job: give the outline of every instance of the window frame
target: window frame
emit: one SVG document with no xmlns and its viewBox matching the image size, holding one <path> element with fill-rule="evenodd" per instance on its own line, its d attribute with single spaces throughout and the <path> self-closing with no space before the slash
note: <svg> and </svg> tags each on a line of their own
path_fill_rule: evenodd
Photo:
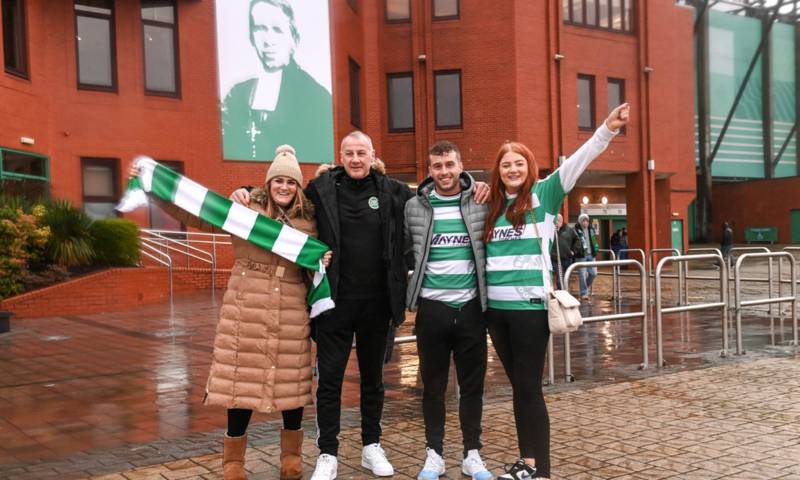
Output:
<svg viewBox="0 0 800 480">
<path fill-rule="evenodd" d="M 455 0 L 456 4 L 456 13 L 453 15 L 437 16 L 435 13 L 435 8 L 437 0 L 433 0 L 431 7 L 432 19 L 434 21 L 460 20 L 460 0 Z"/>
<path fill-rule="evenodd" d="M 143 8 L 143 4 L 145 0 L 140 0 L 140 11 L 142 46 L 142 55 L 144 94 L 148 96 L 156 96 L 180 99 L 182 94 L 181 87 L 179 38 L 179 9 L 177 0 L 171 0 L 174 14 L 174 23 L 170 23 L 141 19 L 141 12 Z M 147 65 L 145 43 L 145 26 L 148 25 L 172 29 L 173 47 L 173 57 L 175 77 L 175 92 L 164 91 L 147 89 Z"/>
<path fill-rule="evenodd" d="M 120 182 L 120 159 L 111 157 L 80 157 L 81 173 L 81 208 L 85 210 L 85 203 L 118 203 L 121 195 Z M 85 193 L 85 166 L 112 166 L 112 178 L 114 193 L 113 197 L 93 196 L 87 196 Z M 119 216 L 119 213 L 115 212 L 115 216 Z"/>
<path fill-rule="evenodd" d="M 362 129 L 362 115 L 361 108 L 362 104 L 361 99 L 361 66 L 352 57 L 348 56 L 348 72 L 349 90 L 350 124 L 357 129 Z"/>
<path fill-rule="evenodd" d="M 597 129 L 596 108 L 596 80 L 594 75 L 584 74 L 577 74 L 576 87 L 576 94 L 580 102 L 578 87 L 580 80 L 588 80 L 590 87 L 590 104 L 591 126 L 580 126 L 580 109 L 578 110 L 577 121 L 578 131 L 591 132 Z"/>
<path fill-rule="evenodd" d="M 608 99 L 608 85 L 614 84 L 619 86 L 620 98 L 620 105 L 626 102 L 625 79 L 621 78 L 613 77 L 607 77 L 607 101 Z M 624 125 L 620 130 L 619 135 L 625 135 L 626 131 Z M 610 103 L 607 107 L 609 114 L 616 106 L 611 107 Z"/>
<path fill-rule="evenodd" d="M 434 99 L 434 124 L 435 130 L 452 130 L 463 129 L 463 77 L 461 69 L 448 69 L 444 70 L 435 70 L 433 73 Z M 458 74 L 459 92 L 459 121 L 458 125 L 453 125 L 443 126 L 439 125 L 438 111 L 439 111 L 437 99 L 438 99 L 438 89 L 436 80 L 438 75 L 451 75 L 454 74 Z"/>
<path fill-rule="evenodd" d="M 412 9 L 411 0 L 406 0 L 409 6 L 408 10 L 409 12 L 408 17 L 399 19 L 390 19 L 388 15 L 389 12 L 388 3 L 391 0 L 383 0 L 384 10 L 384 17 L 385 23 L 390 24 L 402 24 L 411 23 Z"/>
<path fill-rule="evenodd" d="M 0 179 L 34 180 L 43 181 L 49 184 L 50 182 L 50 166 L 49 157 L 45 155 L 32 152 L 14 149 L 10 148 L 0 147 Z M 6 172 L 4 169 L 4 156 L 5 152 L 10 152 L 35 157 L 39 158 L 44 160 L 45 168 L 45 175 L 43 176 L 30 175 L 11 172 Z"/>
<path fill-rule="evenodd" d="M 73 0 L 73 17 L 75 44 L 76 78 L 78 90 L 83 90 L 118 93 L 118 87 L 117 59 L 116 44 L 116 0 L 110 0 L 111 6 L 111 13 L 108 15 L 97 13 L 77 10 L 74 6 L 78 5 L 79 0 Z M 80 62 L 78 26 L 78 17 L 80 16 L 109 20 L 110 45 L 111 61 L 111 74 L 112 86 L 107 86 L 81 83 L 80 74 Z"/>
<path fill-rule="evenodd" d="M 25 0 L 17 0 L 20 11 L 21 20 L 20 25 L 21 32 L 18 32 L 15 36 L 15 42 L 19 42 L 19 47 L 21 50 L 20 60 L 23 65 L 22 69 L 11 67 L 5 64 L 5 54 L 4 57 L 4 71 L 8 74 L 28 80 L 30 79 L 30 64 L 28 42 L 27 12 Z M 3 4 L 7 0 L 0 0 Z M 0 15 L 3 13 L 0 9 Z M 3 47 L 5 53 L 5 45 Z"/>
<path fill-rule="evenodd" d="M 405 133 L 414 132 L 416 126 L 414 94 L 414 79 L 413 72 L 394 72 L 386 74 L 387 88 L 387 125 L 389 133 Z M 391 87 L 392 79 L 396 78 L 411 78 L 411 87 L 412 125 L 410 128 L 392 128 L 392 102 Z"/>
</svg>

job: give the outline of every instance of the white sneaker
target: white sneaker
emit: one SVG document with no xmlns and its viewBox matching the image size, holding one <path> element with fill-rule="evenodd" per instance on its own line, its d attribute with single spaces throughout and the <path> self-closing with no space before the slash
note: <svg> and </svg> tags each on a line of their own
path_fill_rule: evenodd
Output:
<svg viewBox="0 0 800 480">
<path fill-rule="evenodd" d="M 445 474 L 446 469 L 444 460 L 436 451 L 430 448 L 426 448 L 427 452 L 427 457 L 423 468 L 418 476 L 418 480 L 437 480 L 440 476 Z"/>
<path fill-rule="evenodd" d="M 362 452 L 362 466 L 372 471 L 373 474 L 377 476 L 390 476 L 394 475 L 394 469 L 387 459 L 384 452 L 379 443 L 374 443 L 363 447 Z"/>
<path fill-rule="evenodd" d="M 484 462 L 482 460 L 477 449 L 468 450 L 468 454 L 462 463 L 462 473 L 467 476 L 469 476 L 474 480 L 490 480 L 494 477 L 487 469 Z"/>
<path fill-rule="evenodd" d="M 337 476 L 338 462 L 336 456 L 325 454 L 321 454 L 318 458 L 314 472 L 310 480 L 334 480 Z"/>
</svg>

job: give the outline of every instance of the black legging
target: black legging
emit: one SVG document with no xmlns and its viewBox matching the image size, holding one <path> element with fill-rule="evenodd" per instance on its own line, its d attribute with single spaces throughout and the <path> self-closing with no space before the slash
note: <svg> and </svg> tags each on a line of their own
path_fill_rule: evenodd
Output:
<svg viewBox="0 0 800 480">
<path fill-rule="evenodd" d="M 227 435 L 230 437 L 239 437 L 245 435 L 248 426 L 252 415 L 252 410 L 246 409 L 227 409 L 228 420 Z M 289 430 L 300 430 L 304 408 L 300 407 L 292 410 L 282 411 L 284 429 Z"/>
<path fill-rule="evenodd" d="M 545 356 L 550 335 L 546 310 L 523 311 L 499 310 L 490 308 L 487 313 L 488 329 L 495 349 L 504 367 L 513 389 L 513 404 L 520 454 L 521 458 L 535 458 L 537 476 L 550 478 L 550 429 L 549 418 L 542 390 L 542 380 Z"/>
</svg>

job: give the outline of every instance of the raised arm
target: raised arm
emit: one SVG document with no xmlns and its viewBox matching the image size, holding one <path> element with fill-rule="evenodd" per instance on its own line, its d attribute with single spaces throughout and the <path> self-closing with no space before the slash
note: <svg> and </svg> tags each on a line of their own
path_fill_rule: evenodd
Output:
<svg viewBox="0 0 800 480">
<path fill-rule="evenodd" d="M 562 188 L 565 193 L 570 191 L 575 185 L 578 179 L 593 160 L 597 158 L 607 147 L 610 142 L 623 126 L 628 123 L 630 109 L 629 104 L 625 103 L 612 111 L 601 127 L 596 130 L 593 136 L 565 161 L 558 170 Z"/>
</svg>

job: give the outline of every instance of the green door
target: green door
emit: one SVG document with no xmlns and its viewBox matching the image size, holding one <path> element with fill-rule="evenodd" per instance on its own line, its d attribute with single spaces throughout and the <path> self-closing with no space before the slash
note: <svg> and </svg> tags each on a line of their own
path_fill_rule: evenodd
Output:
<svg viewBox="0 0 800 480">
<path fill-rule="evenodd" d="M 794 244 L 800 244 L 800 210 L 791 210 L 791 242 Z"/>
<path fill-rule="evenodd" d="M 671 230 L 672 234 L 672 248 L 678 249 L 678 251 L 683 252 L 683 220 L 672 220 L 672 226 Z"/>
</svg>

